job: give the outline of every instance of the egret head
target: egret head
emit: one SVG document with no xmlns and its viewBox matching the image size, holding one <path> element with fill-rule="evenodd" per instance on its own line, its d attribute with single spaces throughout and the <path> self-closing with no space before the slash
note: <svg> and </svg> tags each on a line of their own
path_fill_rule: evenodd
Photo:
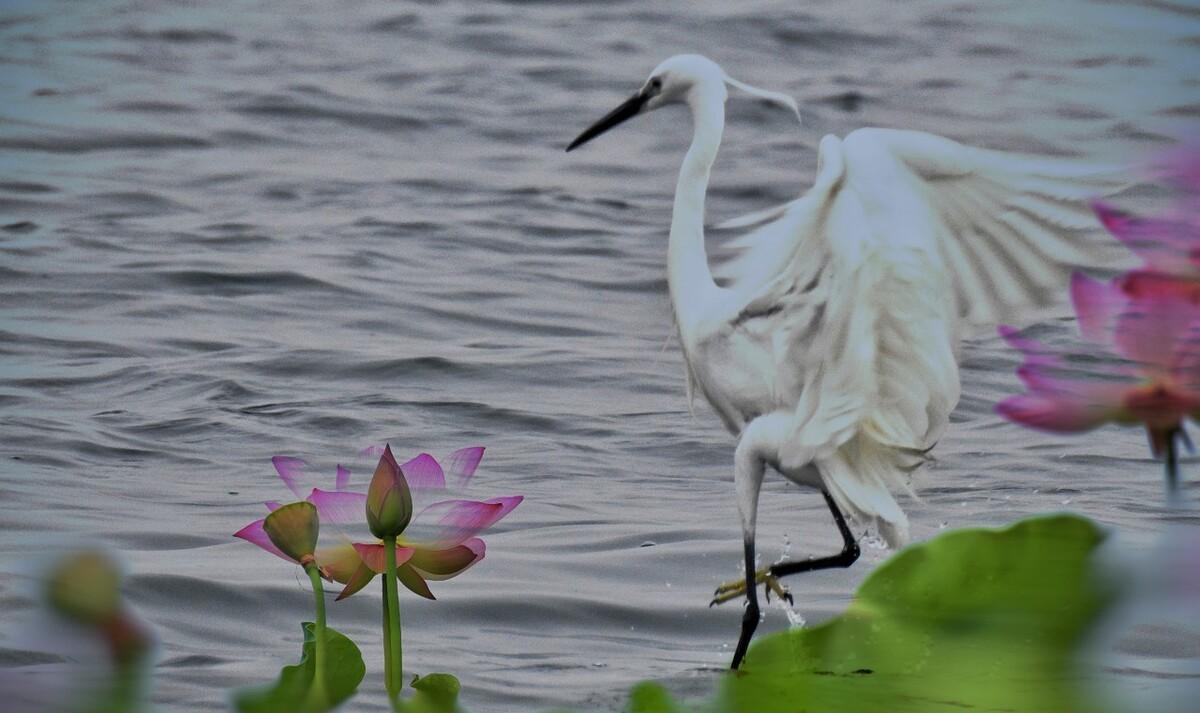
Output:
<svg viewBox="0 0 1200 713">
<path fill-rule="evenodd" d="M 671 57 L 659 64 L 635 94 L 584 131 L 568 145 L 566 150 L 570 151 L 632 117 L 672 104 L 693 102 L 702 92 L 719 92 L 720 99 L 724 102 L 726 84 L 791 110 L 799 118 L 799 110 L 794 98 L 788 95 L 758 88 L 731 78 L 712 60 L 698 54 L 679 54 Z"/>
</svg>

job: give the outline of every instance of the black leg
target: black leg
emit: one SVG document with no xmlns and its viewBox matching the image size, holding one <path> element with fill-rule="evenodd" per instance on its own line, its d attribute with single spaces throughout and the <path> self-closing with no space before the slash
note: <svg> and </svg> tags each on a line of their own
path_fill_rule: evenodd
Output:
<svg viewBox="0 0 1200 713">
<path fill-rule="evenodd" d="M 778 577 L 804 572 L 832 568 L 848 568 L 857 560 L 860 554 L 860 549 L 835 502 L 826 490 L 822 490 L 823 495 L 844 540 L 844 548 L 839 554 L 827 557 L 797 561 L 784 562 L 772 565 L 769 569 L 771 575 Z"/>
<path fill-rule="evenodd" d="M 751 639 L 760 619 L 760 612 L 755 581 L 756 577 L 755 546 L 752 538 L 745 542 L 744 548 L 745 554 L 746 589 L 747 604 L 744 611 L 741 632 L 735 651 L 731 666 L 733 670 L 738 669 L 746 653 Z"/>
</svg>

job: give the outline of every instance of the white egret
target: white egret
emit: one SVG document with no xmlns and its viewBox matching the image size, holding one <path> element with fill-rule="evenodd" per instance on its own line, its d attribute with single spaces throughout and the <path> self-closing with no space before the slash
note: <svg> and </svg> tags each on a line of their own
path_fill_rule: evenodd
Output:
<svg viewBox="0 0 1200 713">
<path fill-rule="evenodd" d="M 1111 189 L 1111 174 L 1062 160 L 1028 158 L 969 147 L 945 138 L 914 131 L 859 129 L 841 140 L 831 135 L 820 140 L 816 182 L 799 200 L 726 224 L 733 228 L 765 223 L 737 242 L 744 251 L 728 267 L 719 286 L 710 269 L 704 240 L 704 204 L 710 173 L 722 137 L 728 85 L 799 112 L 793 98 L 733 81 L 716 63 L 699 55 L 679 55 L 662 62 L 633 96 L 579 135 L 567 148 L 568 152 L 633 116 L 673 104 L 685 104 L 691 111 L 694 135 L 678 176 L 667 253 L 669 291 L 686 366 L 689 395 L 698 389 L 737 439 L 733 477 L 744 539 L 745 579 L 718 588 L 714 604 L 745 594 L 748 599 L 732 667 L 740 665 L 760 616 L 756 587 L 760 582 L 784 596 L 776 578 L 799 572 L 852 565 L 860 552 L 842 513 L 873 524 L 890 545 L 905 541 L 908 520 L 894 498 L 940 436 L 959 397 L 958 346 L 963 323 L 991 321 L 1062 291 L 1067 267 L 1093 261 L 1084 233 L 1096 226 L 1085 199 Z M 844 550 L 832 557 L 784 562 L 755 571 L 755 535 L 758 493 L 768 465 L 798 484 L 821 491 L 844 540 Z"/>
</svg>

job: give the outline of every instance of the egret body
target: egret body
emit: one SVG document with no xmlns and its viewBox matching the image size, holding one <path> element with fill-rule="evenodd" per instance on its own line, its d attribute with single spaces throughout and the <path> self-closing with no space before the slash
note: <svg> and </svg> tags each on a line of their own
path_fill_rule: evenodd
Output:
<svg viewBox="0 0 1200 713">
<path fill-rule="evenodd" d="M 718 589 L 714 604 L 744 594 L 748 601 L 732 665 L 739 667 L 760 616 L 756 587 L 761 582 L 784 595 L 775 578 L 803 571 L 852 565 L 860 552 L 842 513 L 873 525 L 892 546 L 907 539 L 908 520 L 892 494 L 904 488 L 946 426 L 959 397 L 958 346 L 962 324 L 996 320 L 1060 290 L 1068 267 L 1094 261 L 1085 234 L 1096 225 L 1085 200 L 1110 188 L 1109 174 L 1071 162 L 1028 158 L 968 147 L 945 138 L 914 131 L 859 129 L 842 140 L 830 135 L 820 141 L 816 180 L 803 196 L 785 205 L 727 223 L 726 227 L 758 226 L 736 243 L 743 252 L 727 266 L 721 286 L 713 276 L 704 245 L 705 194 L 723 132 L 728 85 L 798 112 L 793 98 L 734 81 L 713 61 L 698 55 L 677 55 L 657 66 L 637 93 L 575 138 L 569 151 L 634 116 L 671 104 L 686 104 L 693 119 L 693 136 L 676 184 L 667 255 L 669 289 L 691 393 L 699 391 L 738 440 L 734 462 L 734 482 L 743 534 L 746 578 Z M 780 563 L 755 571 L 756 502 L 768 466 L 795 482 L 822 492 L 845 542 L 842 552 L 830 557 Z"/>
</svg>

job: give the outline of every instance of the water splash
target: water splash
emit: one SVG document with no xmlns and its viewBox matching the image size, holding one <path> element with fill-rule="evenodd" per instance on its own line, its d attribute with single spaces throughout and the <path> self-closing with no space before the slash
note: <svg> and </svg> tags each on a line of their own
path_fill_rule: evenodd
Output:
<svg viewBox="0 0 1200 713">
<path fill-rule="evenodd" d="M 863 537 L 860 541 L 860 546 L 864 548 L 879 551 L 883 551 L 888 549 L 888 544 L 881 536 L 875 533 L 871 533 Z"/>
</svg>

